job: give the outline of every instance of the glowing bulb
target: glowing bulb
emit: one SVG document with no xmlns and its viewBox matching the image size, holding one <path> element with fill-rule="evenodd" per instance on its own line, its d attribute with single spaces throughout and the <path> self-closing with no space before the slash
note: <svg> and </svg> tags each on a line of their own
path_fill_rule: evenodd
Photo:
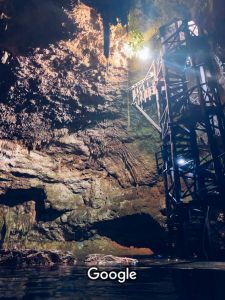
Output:
<svg viewBox="0 0 225 300">
<path fill-rule="evenodd" d="M 150 58 L 151 55 L 150 50 L 149 48 L 145 47 L 142 48 L 142 49 L 137 52 L 137 54 L 138 58 L 139 58 L 144 61 Z"/>
<path fill-rule="evenodd" d="M 182 167 L 183 166 L 185 166 L 187 162 L 186 161 L 184 158 L 180 158 L 177 160 L 177 164 Z"/>
</svg>

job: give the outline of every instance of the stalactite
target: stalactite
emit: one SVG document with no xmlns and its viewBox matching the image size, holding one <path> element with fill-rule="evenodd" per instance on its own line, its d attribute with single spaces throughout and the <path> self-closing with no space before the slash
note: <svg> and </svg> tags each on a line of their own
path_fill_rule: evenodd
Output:
<svg viewBox="0 0 225 300">
<path fill-rule="evenodd" d="M 122 0 L 124 1 L 116 0 L 98 0 L 94 1 L 90 0 L 84 0 L 83 2 L 88 5 L 96 9 L 101 15 L 103 19 L 104 31 L 104 54 L 108 59 L 110 52 L 109 54 L 110 46 L 110 25 L 112 24 L 116 24 L 118 20 L 119 19 L 123 25 L 127 24 L 128 20 L 128 16 L 131 3 L 131 0 Z"/>
</svg>

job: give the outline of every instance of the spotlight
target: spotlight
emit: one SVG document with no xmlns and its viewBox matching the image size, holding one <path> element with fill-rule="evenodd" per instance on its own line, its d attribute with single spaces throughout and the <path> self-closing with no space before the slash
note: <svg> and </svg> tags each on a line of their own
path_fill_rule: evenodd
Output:
<svg viewBox="0 0 225 300">
<path fill-rule="evenodd" d="M 137 57 L 144 61 L 150 58 L 151 55 L 150 50 L 149 48 L 145 47 L 144 47 L 137 52 Z"/>
<path fill-rule="evenodd" d="M 177 164 L 181 167 L 185 166 L 187 163 L 187 162 L 184 158 L 180 158 L 177 160 Z"/>
</svg>

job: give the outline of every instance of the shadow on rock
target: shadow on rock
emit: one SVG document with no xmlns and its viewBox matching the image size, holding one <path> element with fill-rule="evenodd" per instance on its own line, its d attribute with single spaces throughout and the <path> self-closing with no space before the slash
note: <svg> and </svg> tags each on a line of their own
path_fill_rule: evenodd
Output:
<svg viewBox="0 0 225 300">
<path fill-rule="evenodd" d="M 13 0 L 6 5 L 5 10 L 5 14 L 10 16 L 7 22 L 7 30 L 4 30 L 6 25 L 2 26 L 1 35 L 1 44 L 7 45 L 10 50 L 16 48 L 21 53 L 25 54 L 29 49 L 38 47 L 43 48 L 62 39 L 69 39 L 74 32 L 76 27 L 72 20 L 69 19 L 63 5 L 68 3 L 68 1 L 38 0 Z"/>
<path fill-rule="evenodd" d="M 51 207 L 46 209 L 45 204 L 46 195 L 43 189 L 35 188 L 31 188 L 29 189 L 16 189 L 10 190 L 5 194 L 0 196 L 0 205 L 4 205 L 7 206 L 12 207 L 23 204 L 23 203 L 31 201 L 35 201 L 36 221 L 39 222 L 41 221 L 46 222 L 53 221 L 62 215 L 65 211 L 58 211 L 55 209 L 51 208 Z"/>
<path fill-rule="evenodd" d="M 151 249 L 155 253 L 165 253 L 166 251 L 165 233 L 159 223 L 153 219 L 150 215 L 144 214 L 135 214 L 137 215 L 126 216 L 116 219 L 108 221 L 97 223 L 93 226 L 99 235 L 105 236 L 122 245 L 128 247 L 136 247 L 141 248 L 146 247 Z"/>
</svg>

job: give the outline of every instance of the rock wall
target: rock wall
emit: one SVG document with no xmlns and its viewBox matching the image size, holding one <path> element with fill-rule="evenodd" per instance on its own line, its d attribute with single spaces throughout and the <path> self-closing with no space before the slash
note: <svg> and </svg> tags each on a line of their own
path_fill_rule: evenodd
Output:
<svg viewBox="0 0 225 300">
<path fill-rule="evenodd" d="M 157 178 L 153 153 L 142 146 L 149 140 L 150 144 L 156 141 L 154 135 L 144 133 L 131 135 L 127 130 L 126 117 L 127 60 L 123 51 L 123 41 L 126 34 L 125 28 L 119 23 L 111 27 L 110 58 L 106 60 L 103 49 L 103 24 L 101 16 L 92 8 L 81 3 L 71 6 L 54 6 L 50 0 L 46 2 L 33 0 L 23 11 L 17 10 L 16 1 L 10 6 L 4 5 L 1 26 L 3 39 L 0 69 L 0 116 L 1 120 L 0 131 L 0 240 L 3 247 L 54 249 L 72 250 L 78 255 L 93 252 L 135 254 L 147 254 L 163 250 L 163 241 L 162 218 L 159 211 L 164 202 L 162 183 Z M 49 12 L 57 24 L 57 31 L 53 30 L 51 24 L 43 29 L 37 16 L 31 21 L 35 3 L 38 8 L 38 17 Z M 29 21 L 31 26 L 29 30 L 24 29 Z M 33 39 L 28 43 L 29 38 L 34 35 Z M 140 118 L 141 126 L 144 121 Z M 18 43 L 18 36 L 22 37 Z"/>
</svg>

